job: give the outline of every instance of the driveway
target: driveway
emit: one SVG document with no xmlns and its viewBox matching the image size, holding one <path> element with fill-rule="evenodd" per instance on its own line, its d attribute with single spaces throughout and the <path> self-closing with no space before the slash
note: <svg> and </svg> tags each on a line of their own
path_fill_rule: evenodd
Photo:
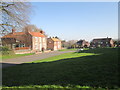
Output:
<svg viewBox="0 0 120 90">
<path fill-rule="evenodd" d="M 53 51 L 55 52 L 43 53 L 32 55 L 20 57 L 11 59 L 6 59 L 1 62 L 3 68 L 6 67 L 15 65 L 24 63 L 29 62 L 30 62 L 43 59 L 51 57 L 65 53 L 72 52 L 76 52 L 74 51 Z"/>
</svg>

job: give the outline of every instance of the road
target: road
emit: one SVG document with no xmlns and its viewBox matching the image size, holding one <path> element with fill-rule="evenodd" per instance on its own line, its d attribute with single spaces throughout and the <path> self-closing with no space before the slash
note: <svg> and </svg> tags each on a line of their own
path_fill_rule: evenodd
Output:
<svg viewBox="0 0 120 90">
<path fill-rule="evenodd" d="M 32 55 L 20 57 L 10 59 L 6 59 L 1 62 L 0 64 L 2 64 L 2 68 L 11 66 L 24 63 L 28 62 L 37 61 L 35 60 L 40 60 L 51 57 L 65 53 L 72 52 L 76 52 L 74 51 L 53 51 L 55 52 L 43 53 Z"/>
</svg>

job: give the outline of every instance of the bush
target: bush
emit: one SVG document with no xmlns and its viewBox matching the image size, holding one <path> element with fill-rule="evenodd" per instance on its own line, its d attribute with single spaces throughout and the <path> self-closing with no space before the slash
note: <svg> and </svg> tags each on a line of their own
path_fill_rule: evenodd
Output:
<svg viewBox="0 0 120 90">
<path fill-rule="evenodd" d="M 4 46 L 2 47 L 0 47 L 0 51 L 10 51 L 10 49 L 8 47 Z"/>
<path fill-rule="evenodd" d="M 6 46 L 2 46 L 1 48 L 0 46 L 0 51 L 2 54 L 3 55 L 7 55 L 14 54 L 14 52 Z"/>
</svg>

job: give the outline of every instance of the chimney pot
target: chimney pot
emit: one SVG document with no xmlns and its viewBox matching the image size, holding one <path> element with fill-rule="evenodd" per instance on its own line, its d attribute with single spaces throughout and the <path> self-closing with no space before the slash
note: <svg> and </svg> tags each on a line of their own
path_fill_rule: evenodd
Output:
<svg viewBox="0 0 120 90">
<path fill-rule="evenodd" d="M 43 34 L 45 33 L 41 30 L 40 33 Z"/>
<path fill-rule="evenodd" d="M 15 29 L 12 29 L 12 33 L 15 33 Z"/>
</svg>

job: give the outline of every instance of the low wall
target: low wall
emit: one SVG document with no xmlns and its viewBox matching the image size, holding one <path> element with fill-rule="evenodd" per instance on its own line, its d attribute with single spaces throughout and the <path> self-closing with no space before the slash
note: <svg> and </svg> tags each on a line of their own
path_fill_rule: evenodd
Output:
<svg viewBox="0 0 120 90">
<path fill-rule="evenodd" d="M 14 53 L 17 54 L 24 54 L 31 53 L 35 53 L 31 50 L 14 50 Z"/>
<path fill-rule="evenodd" d="M 43 53 L 38 51 L 32 50 L 14 50 L 14 53 L 17 54 L 22 54 L 33 53 L 38 54 Z M 44 53 L 48 53 L 52 51 L 51 50 L 48 50 L 44 51 Z"/>
</svg>

